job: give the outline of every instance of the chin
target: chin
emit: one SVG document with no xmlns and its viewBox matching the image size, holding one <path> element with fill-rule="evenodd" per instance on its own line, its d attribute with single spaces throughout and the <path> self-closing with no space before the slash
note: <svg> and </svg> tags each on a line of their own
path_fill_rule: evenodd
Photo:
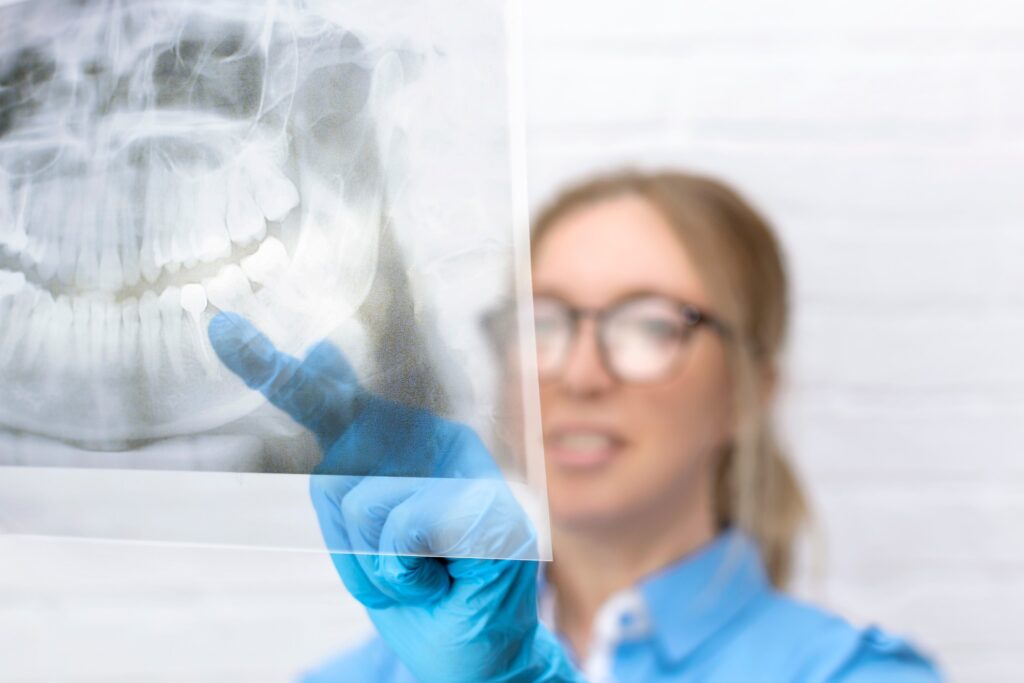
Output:
<svg viewBox="0 0 1024 683">
<path fill-rule="evenodd" d="M 620 499 L 615 494 L 602 487 L 565 484 L 553 485 L 549 480 L 549 506 L 552 525 L 557 528 L 572 532 L 596 531 L 613 527 L 629 516 L 630 506 L 628 502 Z"/>
</svg>

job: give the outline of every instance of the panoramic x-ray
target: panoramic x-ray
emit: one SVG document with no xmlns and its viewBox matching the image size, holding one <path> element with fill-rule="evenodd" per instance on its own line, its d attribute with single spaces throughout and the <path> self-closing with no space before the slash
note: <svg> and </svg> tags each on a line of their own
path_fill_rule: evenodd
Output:
<svg viewBox="0 0 1024 683">
<path fill-rule="evenodd" d="M 526 224 L 510 18 L 505 2 L 358 0 L 25 0 L 0 5 L 0 532 L 260 546 L 338 551 L 541 558 L 548 556 L 545 496 L 532 353 Z M 352 520 L 361 511 L 385 509 L 404 521 L 367 533 Z M 471 509 L 476 526 L 461 529 Z"/>
</svg>

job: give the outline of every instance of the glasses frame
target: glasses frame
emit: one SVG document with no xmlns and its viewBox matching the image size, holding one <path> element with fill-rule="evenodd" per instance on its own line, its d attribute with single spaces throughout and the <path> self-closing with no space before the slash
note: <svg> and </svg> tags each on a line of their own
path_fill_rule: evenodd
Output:
<svg viewBox="0 0 1024 683">
<path fill-rule="evenodd" d="M 533 301 L 546 300 L 555 302 L 568 313 L 570 326 L 570 336 L 567 342 L 566 356 L 558 372 L 544 373 L 538 369 L 539 379 L 543 382 L 558 379 L 578 339 L 581 321 L 592 318 L 595 323 L 595 334 L 598 351 L 605 371 L 619 382 L 631 384 L 650 384 L 664 380 L 678 369 L 680 351 L 690 342 L 693 332 L 702 327 L 707 327 L 726 341 L 732 339 L 734 335 L 731 327 L 716 315 L 692 303 L 655 292 L 643 292 L 627 295 L 606 306 L 598 308 L 574 307 L 559 297 L 552 295 L 538 295 Z M 648 299 L 656 299 L 667 302 L 681 313 L 687 330 L 680 339 L 676 357 L 663 372 L 651 378 L 637 379 L 621 376 L 612 364 L 604 330 L 605 323 L 613 314 L 624 306 L 634 302 Z"/>
</svg>

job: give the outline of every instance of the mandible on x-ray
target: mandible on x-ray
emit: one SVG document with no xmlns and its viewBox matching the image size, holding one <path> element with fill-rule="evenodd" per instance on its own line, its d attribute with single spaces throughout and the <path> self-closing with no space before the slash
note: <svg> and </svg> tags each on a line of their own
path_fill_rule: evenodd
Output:
<svg viewBox="0 0 1024 683">
<path fill-rule="evenodd" d="M 112 444 L 194 432 L 216 427 L 249 412 L 261 400 L 222 368 L 207 342 L 206 324 L 219 309 L 239 312 L 251 319 L 283 350 L 294 353 L 341 326 L 343 347 L 367 373 L 366 328 L 355 316 L 370 295 L 381 258 L 397 127 L 390 108 L 417 64 L 415 50 L 371 38 L 324 16 L 301 0 L 94 0 L 36 0 L 5 5 L 0 23 L 0 385 L 0 423 L 8 428 L 84 443 Z"/>
</svg>

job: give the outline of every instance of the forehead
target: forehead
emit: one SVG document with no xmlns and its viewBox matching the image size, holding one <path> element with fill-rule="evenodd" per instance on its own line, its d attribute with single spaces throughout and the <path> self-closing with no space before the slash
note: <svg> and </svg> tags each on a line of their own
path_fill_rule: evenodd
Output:
<svg viewBox="0 0 1024 683">
<path fill-rule="evenodd" d="M 705 288 L 683 242 L 659 211 L 643 198 L 630 194 L 598 201 L 573 210 L 550 226 L 534 255 L 533 264 L 533 286 L 536 293 L 557 295 L 578 306 L 604 306 L 626 295 L 641 292 L 655 292 L 699 304 L 706 302 Z"/>
</svg>

